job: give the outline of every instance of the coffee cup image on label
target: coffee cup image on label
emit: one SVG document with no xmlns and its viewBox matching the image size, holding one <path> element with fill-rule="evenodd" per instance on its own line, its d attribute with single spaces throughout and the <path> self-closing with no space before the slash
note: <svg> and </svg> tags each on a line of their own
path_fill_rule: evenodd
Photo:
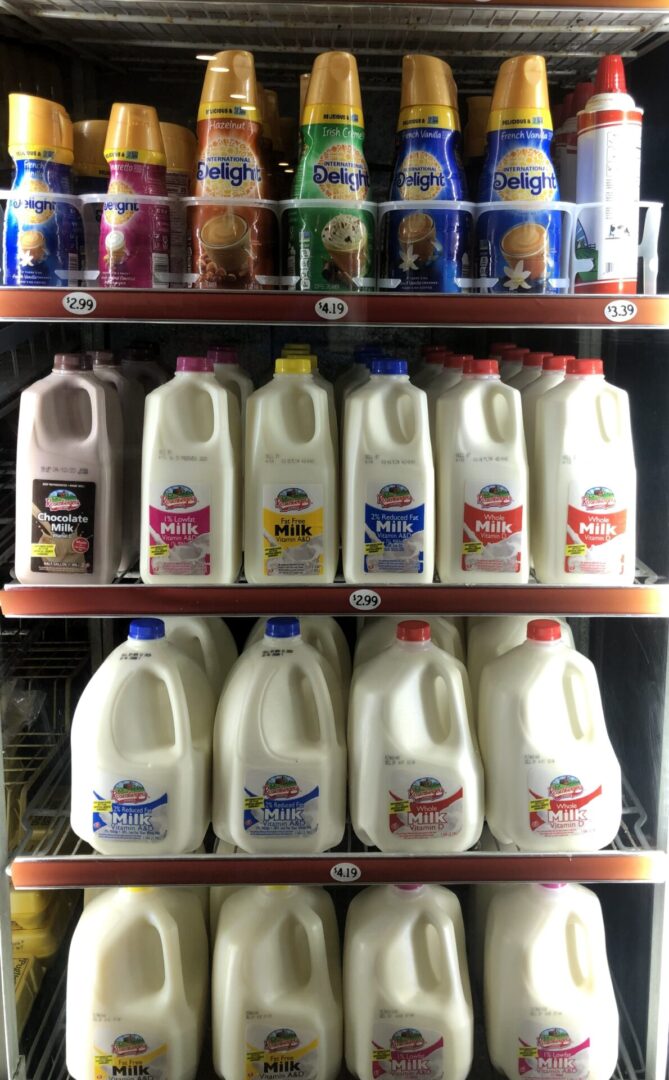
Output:
<svg viewBox="0 0 669 1080">
<path fill-rule="evenodd" d="M 381 269 L 382 286 L 409 291 L 442 292 L 458 292 L 462 287 L 462 279 L 470 276 L 471 215 L 464 210 L 438 208 L 433 206 L 429 211 L 415 208 L 405 210 L 395 207 L 383 213 Z"/>
<path fill-rule="evenodd" d="M 259 288 L 259 280 L 276 272 L 275 262 L 278 245 L 278 229 L 275 214 L 269 207 L 242 205 L 236 206 L 195 206 L 190 213 L 189 241 L 192 254 L 191 264 L 197 276 L 195 285 L 202 288 Z"/>
<path fill-rule="evenodd" d="M 558 291 L 559 285 L 553 281 L 560 278 L 560 251 L 561 229 L 560 210 L 535 213 L 510 212 L 481 214 L 478 227 L 478 272 L 480 277 L 497 279 L 495 289 L 511 293 Z"/>
</svg>

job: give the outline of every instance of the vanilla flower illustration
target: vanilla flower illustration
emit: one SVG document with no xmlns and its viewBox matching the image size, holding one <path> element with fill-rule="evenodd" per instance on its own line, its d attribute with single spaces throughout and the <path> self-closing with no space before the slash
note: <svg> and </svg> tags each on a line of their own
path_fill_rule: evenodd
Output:
<svg viewBox="0 0 669 1080">
<path fill-rule="evenodd" d="M 530 275 L 530 270 L 524 270 L 522 259 L 512 267 L 505 265 L 502 272 L 509 279 L 504 282 L 504 287 L 513 291 L 521 289 L 529 290 L 531 287 L 526 280 Z"/>
<path fill-rule="evenodd" d="M 399 267 L 401 271 L 409 271 L 418 269 L 418 254 L 414 252 L 413 246 L 409 244 L 403 257 L 400 262 Z"/>
<path fill-rule="evenodd" d="M 34 264 L 32 253 L 28 251 L 29 252 L 22 252 L 20 258 L 20 266 L 26 267 L 33 266 Z"/>
</svg>

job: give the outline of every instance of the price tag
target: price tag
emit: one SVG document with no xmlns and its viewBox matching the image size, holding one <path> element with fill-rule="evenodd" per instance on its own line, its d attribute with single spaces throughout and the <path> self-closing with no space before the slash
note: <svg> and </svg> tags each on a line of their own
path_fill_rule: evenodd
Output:
<svg viewBox="0 0 669 1080">
<path fill-rule="evenodd" d="M 357 589 L 352 592 L 349 597 L 349 603 L 355 610 L 365 612 L 377 610 L 381 605 L 381 598 L 379 594 L 373 590 L 367 589 Z"/>
<path fill-rule="evenodd" d="M 63 298 L 62 301 L 63 306 L 68 313 L 74 315 L 90 315 L 96 310 L 97 304 L 96 299 L 89 293 L 81 291 L 75 291 L 67 293 Z"/>
<path fill-rule="evenodd" d="M 321 318 L 330 321 L 335 321 L 344 318 L 348 313 L 348 305 L 345 300 L 334 297 L 325 297 L 318 300 L 315 305 L 315 312 Z"/>
<path fill-rule="evenodd" d="M 637 306 L 633 301 L 617 300 L 606 304 L 604 310 L 604 316 L 608 321 L 616 323 L 623 323 L 631 320 L 637 315 Z"/>
<path fill-rule="evenodd" d="M 340 883 L 352 883 L 360 880 L 362 876 L 362 872 L 359 866 L 355 864 L 346 862 L 342 862 L 334 865 L 330 871 L 330 875 L 333 880 Z"/>
</svg>

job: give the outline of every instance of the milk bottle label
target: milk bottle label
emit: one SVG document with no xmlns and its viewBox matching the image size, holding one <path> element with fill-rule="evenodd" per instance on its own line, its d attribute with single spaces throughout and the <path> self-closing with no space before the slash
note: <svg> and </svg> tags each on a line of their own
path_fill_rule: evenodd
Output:
<svg viewBox="0 0 669 1080">
<path fill-rule="evenodd" d="M 170 216 L 168 204 L 141 203 L 133 199 L 133 195 L 149 195 L 164 196 L 166 192 L 166 170 L 164 166 L 141 161 L 143 151 L 126 151 L 131 160 L 121 159 L 121 151 L 111 151 L 105 155 L 110 162 L 112 177 L 109 186 L 109 193 L 121 197 L 120 201 L 104 202 L 100 230 L 100 284 L 105 286 L 150 288 L 160 284 L 157 276 L 169 270 Z"/>
<path fill-rule="evenodd" d="M 465 483 L 465 492 L 461 568 L 465 571 L 480 571 L 506 573 L 520 573 L 523 517 L 524 508 L 511 487 L 501 482 L 483 484 L 470 480 Z"/>
<path fill-rule="evenodd" d="M 443 1080 L 444 1074 L 443 1049 L 443 1037 L 440 1033 L 426 1028 L 400 1025 L 400 1018 L 406 1022 L 407 1016 L 398 1014 L 396 1020 L 378 1020 L 373 1024 L 371 1053 L 373 1080 L 388 1076 L 400 1076 L 409 1080 Z"/>
<path fill-rule="evenodd" d="M 144 784 L 136 779 L 119 778 L 116 774 L 100 772 L 96 777 L 92 803 L 92 827 L 95 834 L 106 841 L 141 841 L 150 843 L 165 839 L 168 832 L 168 795 L 165 791 L 159 795 L 147 789 Z"/>
<path fill-rule="evenodd" d="M 425 514 L 423 485 L 418 482 L 408 486 L 398 481 L 382 484 L 371 479 L 367 484 L 367 494 L 365 508 L 365 541 L 364 571 L 369 574 L 400 573 L 422 573 L 424 568 L 424 524 Z"/>
<path fill-rule="evenodd" d="M 532 1080 L 549 1076 L 555 1080 L 587 1080 L 591 1076 L 590 1067 L 590 1041 L 588 1037 L 584 1038 L 573 1030 L 569 1031 L 560 1026 L 548 1026 L 537 1032 L 538 1024 L 527 1023 L 518 1041 L 518 1076 Z"/>
<path fill-rule="evenodd" d="M 210 489 L 207 485 L 178 483 L 164 487 L 160 484 L 153 485 L 149 510 L 150 543 L 149 548 L 149 568 L 151 574 L 167 573 L 188 576 L 207 576 L 211 573 L 210 556 Z"/>
<path fill-rule="evenodd" d="M 261 837 L 286 838 L 314 836 L 318 832 L 319 790 L 318 778 L 300 770 L 296 775 L 292 773 L 270 774 L 267 770 L 253 769 L 246 773 L 242 799 L 244 830 L 252 836 Z"/>
<path fill-rule="evenodd" d="M 264 550 L 263 571 L 268 576 L 278 576 L 285 574 L 323 575 L 324 569 L 324 501 L 322 485 L 307 485 L 274 484 L 263 486 L 263 522 Z"/>
<path fill-rule="evenodd" d="M 627 511 L 624 500 L 620 499 L 615 488 L 600 484 L 586 488 L 573 482 L 570 485 L 567 519 L 564 568 L 566 573 L 579 574 L 623 574 L 625 570 L 625 552 L 627 521 Z"/>
<path fill-rule="evenodd" d="M 94 536 L 93 529 L 95 517 L 96 483 L 88 481 L 69 481 L 67 485 L 59 486 L 54 480 L 34 479 L 32 495 L 31 571 L 51 573 L 91 574 L 94 567 Z"/>
<path fill-rule="evenodd" d="M 593 814 L 598 812 L 597 800 L 602 796 L 602 784 L 592 780 L 569 773 L 556 775 L 554 766 L 538 765 L 529 767 L 527 771 L 529 824 L 531 831 L 541 836 L 554 837 L 582 836 L 594 832 L 596 824 L 593 820 Z"/>
<path fill-rule="evenodd" d="M 119 1030 L 118 1024 L 106 1023 L 95 1023 L 94 1038 L 93 1080 L 108 1080 L 120 1077 L 141 1077 L 145 1080 L 168 1080 L 168 1044 L 163 1041 L 163 1034 L 157 1035 L 143 1027 L 141 1032 Z"/>
<path fill-rule="evenodd" d="M 75 205 L 49 199 L 49 193 L 71 193 L 70 167 L 53 160 L 54 150 L 36 147 L 31 149 L 31 157 L 16 154 L 16 173 L 6 211 L 4 234 L 4 284 L 10 286 L 63 286 L 68 282 L 58 275 L 58 271 L 77 271 L 82 266 L 84 237 L 81 216 Z"/>
<path fill-rule="evenodd" d="M 300 1025 L 297 1029 L 291 1026 L 271 1027 L 271 1021 L 256 1019 L 253 1013 L 247 1011 L 246 1038 L 246 1059 L 245 1080 L 253 1080 L 270 1075 L 279 1075 L 287 1080 L 319 1080 L 319 1039 L 316 1031 Z"/>
<path fill-rule="evenodd" d="M 463 788 L 454 775 L 442 773 L 439 779 L 433 776 L 417 777 L 415 771 L 404 769 L 388 769 L 389 798 L 388 809 L 388 825 L 393 837 L 403 840 L 421 840 L 433 837 L 455 837 L 462 831 L 463 804 Z"/>
</svg>

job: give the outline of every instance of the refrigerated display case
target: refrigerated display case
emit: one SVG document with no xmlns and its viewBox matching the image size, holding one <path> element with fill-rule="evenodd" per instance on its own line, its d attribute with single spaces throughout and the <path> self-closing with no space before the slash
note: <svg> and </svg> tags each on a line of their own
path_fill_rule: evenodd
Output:
<svg viewBox="0 0 669 1080">
<path fill-rule="evenodd" d="M 355 889 L 376 882 L 437 882 L 454 886 L 464 902 L 475 883 L 515 881 L 574 881 L 592 884 L 602 901 L 622 1026 L 617 1080 L 663 1080 L 669 1040 L 669 727 L 667 665 L 669 654 L 669 431 L 666 420 L 669 397 L 669 248 L 665 221 L 660 232 L 658 294 L 624 296 L 335 293 L 209 289 L 100 289 L 91 275 L 59 288 L 0 287 L 0 560 L 3 578 L 0 654 L 4 799 L 0 805 L 0 911 L 1 1075 L 38 1080 L 65 1077 L 64 994 L 68 939 L 86 888 L 110 886 L 308 883 L 329 887 L 342 916 Z M 101 348 L 118 351 L 139 339 L 154 344 L 168 372 L 178 355 L 233 342 L 258 387 L 285 343 L 298 337 L 309 343 L 326 378 L 333 379 L 352 361 L 354 346 L 371 340 L 392 354 L 417 359 L 421 345 L 445 342 L 458 352 L 484 356 L 491 341 L 508 336 L 531 348 L 604 359 L 607 379 L 629 391 L 638 475 L 638 558 L 634 585 L 622 587 L 518 586 L 385 586 L 363 591 L 342 581 L 320 586 L 145 586 L 134 567 L 109 586 L 20 585 L 13 576 L 14 466 L 19 399 L 22 389 L 48 372 L 54 352 Z M 70 829 L 69 733 L 74 708 L 87 679 L 125 634 L 131 616 L 189 614 L 226 617 L 240 647 L 257 615 L 335 615 L 353 646 L 361 617 L 416 613 L 466 616 L 516 614 L 566 616 L 578 647 L 597 667 L 610 736 L 623 769 L 623 819 L 616 841 L 603 851 L 581 854 L 531 854 L 500 848 L 488 832 L 473 851 L 440 857 L 390 855 L 364 848 L 349 826 L 338 850 L 319 855 L 271 857 L 224 850 L 209 835 L 204 853 L 146 858 L 96 856 Z M 535 51 L 547 57 L 550 91 L 558 97 L 591 74 L 604 53 L 622 54 L 633 96 L 644 108 L 642 197 L 663 201 L 669 160 L 663 84 L 668 54 L 669 0 L 533 3 L 520 0 L 337 3 L 306 0 L 270 4 L 184 0 L 11 0 L 0 5 L 1 95 L 20 90 L 65 103 L 74 119 L 106 116 L 116 100 L 155 104 L 162 120 L 194 126 L 205 63 L 221 47 L 249 48 L 265 85 L 278 91 L 282 114 L 298 116 L 298 78 L 321 50 L 346 49 L 357 55 L 367 119 L 366 147 L 375 201 L 387 197 L 403 54 L 432 52 L 451 62 L 461 95 L 491 92 L 499 64 L 510 54 Z M 27 1013 L 16 1012 L 12 955 L 11 890 L 45 890 L 64 895 L 62 943 L 46 961 Z M 486 1051 L 479 999 L 474 1077 L 493 1075 Z M 0 169 L 5 189 L 11 183 L 5 112 L 0 102 Z M 208 1048 L 200 1074 L 213 1075 Z"/>
</svg>

